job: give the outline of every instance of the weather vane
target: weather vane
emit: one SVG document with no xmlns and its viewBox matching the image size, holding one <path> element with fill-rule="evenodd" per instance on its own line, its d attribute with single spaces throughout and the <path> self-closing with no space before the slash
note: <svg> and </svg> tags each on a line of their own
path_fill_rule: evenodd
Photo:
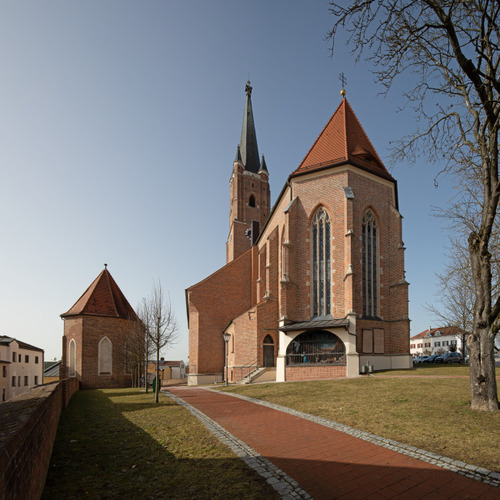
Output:
<svg viewBox="0 0 500 500">
<path fill-rule="evenodd" d="M 339 80 L 341 81 L 342 87 L 341 94 L 343 98 L 345 95 L 345 86 L 347 82 L 347 78 L 345 76 L 343 72 L 339 74 Z"/>
</svg>

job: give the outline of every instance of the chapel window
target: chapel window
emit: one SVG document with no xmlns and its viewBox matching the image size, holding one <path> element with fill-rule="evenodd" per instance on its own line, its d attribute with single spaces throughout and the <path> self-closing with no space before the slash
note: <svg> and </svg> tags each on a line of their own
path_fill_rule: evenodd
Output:
<svg viewBox="0 0 500 500">
<path fill-rule="evenodd" d="M 72 377 L 76 375 L 76 343 L 74 339 L 73 338 L 70 342 L 69 347 L 69 376 Z"/>
<path fill-rule="evenodd" d="M 312 294 L 313 316 L 322 316 L 330 314 L 331 310 L 331 271 L 330 244 L 331 234 L 330 219 L 328 213 L 323 208 L 319 208 L 312 219 L 311 237 L 312 241 Z"/>
<path fill-rule="evenodd" d="M 363 316 L 369 318 L 378 318 L 378 237 L 376 219 L 371 211 L 367 211 L 363 217 L 362 222 L 362 288 Z"/>
<path fill-rule="evenodd" d="M 288 366 L 297 365 L 309 365 L 313 364 L 328 365 L 346 365 L 346 353 L 344 344 L 338 337 L 330 332 L 324 331 L 309 331 L 298 335 L 287 347 L 286 356 L 286 363 Z"/>
<path fill-rule="evenodd" d="M 108 337 L 104 337 L 99 341 L 98 348 L 98 374 L 112 374 L 112 343 Z"/>
</svg>

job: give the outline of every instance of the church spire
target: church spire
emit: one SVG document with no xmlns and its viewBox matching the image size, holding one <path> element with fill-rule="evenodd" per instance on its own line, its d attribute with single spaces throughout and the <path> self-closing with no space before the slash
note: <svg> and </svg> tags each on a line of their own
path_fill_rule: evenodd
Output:
<svg viewBox="0 0 500 500">
<path fill-rule="evenodd" d="M 248 81 L 245 88 L 246 95 L 246 99 L 243 122 L 240 142 L 239 147 L 242 162 L 246 170 L 256 174 L 260 168 L 259 153 L 257 143 L 255 127 L 251 99 L 252 88 L 249 81 Z"/>
</svg>

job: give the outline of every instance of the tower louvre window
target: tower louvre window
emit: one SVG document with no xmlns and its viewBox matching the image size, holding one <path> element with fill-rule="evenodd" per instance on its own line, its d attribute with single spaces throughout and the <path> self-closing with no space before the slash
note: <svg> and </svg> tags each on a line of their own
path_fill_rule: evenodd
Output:
<svg viewBox="0 0 500 500">
<path fill-rule="evenodd" d="M 374 318 L 378 317 L 378 237 L 377 226 L 375 218 L 371 211 L 367 211 L 364 215 L 362 221 L 362 290 L 363 316 L 369 318 Z"/>
<path fill-rule="evenodd" d="M 331 310 L 331 277 L 330 236 L 331 232 L 329 215 L 323 208 L 319 208 L 315 214 L 312 221 L 312 283 L 312 294 L 313 316 L 321 316 L 330 314 Z"/>
</svg>

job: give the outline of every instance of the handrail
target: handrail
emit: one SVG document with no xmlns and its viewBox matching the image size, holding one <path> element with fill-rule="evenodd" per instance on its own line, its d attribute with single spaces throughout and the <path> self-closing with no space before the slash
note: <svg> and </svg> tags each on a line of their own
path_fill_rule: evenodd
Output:
<svg viewBox="0 0 500 500">
<path fill-rule="evenodd" d="M 239 367 L 240 371 L 240 380 L 242 380 L 247 376 L 249 375 L 259 367 L 257 358 L 255 360 L 241 367 Z"/>
</svg>

